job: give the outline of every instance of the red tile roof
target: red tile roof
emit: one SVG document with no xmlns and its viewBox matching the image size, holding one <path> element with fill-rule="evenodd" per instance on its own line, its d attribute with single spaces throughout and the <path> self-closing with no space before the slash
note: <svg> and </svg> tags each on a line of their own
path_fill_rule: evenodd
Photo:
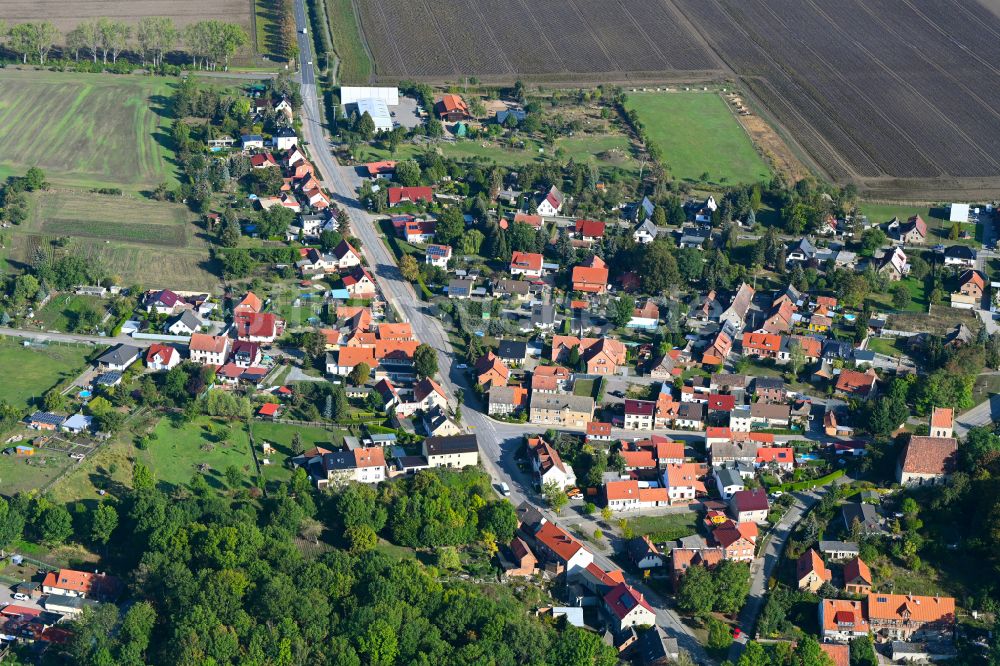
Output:
<svg viewBox="0 0 1000 666">
<path fill-rule="evenodd" d="M 782 464 L 789 463 L 794 463 L 794 449 L 790 447 L 766 447 L 758 449 L 757 456 L 757 462 L 761 464 L 776 463 Z"/>
<path fill-rule="evenodd" d="M 902 469 L 904 473 L 932 475 L 943 475 L 951 472 L 958 446 L 955 438 L 919 436 L 911 436 L 904 454 Z"/>
<path fill-rule="evenodd" d="M 877 379 L 877 375 L 874 369 L 870 368 L 863 373 L 853 370 L 843 369 L 838 377 L 836 385 L 836 390 L 846 393 L 851 393 L 861 395 L 867 395 L 872 389 Z"/>
<path fill-rule="evenodd" d="M 769 504 L 766 492 L 761 488 L 756 490 L 744 490 L 738 491 L 732 496 L 732 500 L 738 511 L 756 511 L 769 509 Z"/>
<path fill-rule="evenodd" d="M 952 428 L 954 420 L 953 413 L 953 409 L 949 408 L 945 408 L 933 407 L 930 422 L 931 428 Z"/>
<path fill-rule="evenodd" d="M 931 622 L 945 622 L 953 625 L 955 621 L 955 599 L 950 597 L 937 597 L 897 594 L 869 593 L 867 600 L 868 619 L 885 621 L 890 620 L 900 622 L 907 618 L 911 621 L 926 623 Z"/>
<path fill-rule="evenodd" d="M 594 237 L 599 238 L 604 236 L 606 226 L 604 222 L 592 220 L 577 219 L 575 225 L 575 232 L 580 235 L 586 237 Z"/>
<path fill-rule="evenodd" d="M 575 266 L 572 272 L 572 281 L 574 290 L 592 293 L 603 291 L 607 286 L 609 271 L 606 267 L 597 267 Z"/>
<path fill-rule="evenodd" d="M 258 414 L 262 416 L 276 416 L 280 408 L 280 405 L 275 403 L 266 403 L 259 408 Z"/>
<path fill-rule="evenodd" d="M 821 643 L 820 647 L 825 654 L 830 658 L 834 666 L 850 666 L 850 648 L 848 645 L 827 643 Z"/>
<path fill-rule="evenodd" d="M 164 364 L 169 363 L 172 358 L 178 353 L 176 349 L 168 345 L 158 344 L 152 344 L 148 350 L 146 357 L 147 365 L 158 362 Z"/>
<path fill-rule="evenodd" d="M 214 353 L 224 353 L 229 342 L 229 338 L 222 336 L 215 336 L 199 333 L 193 333 L 189 342 L 189 349 L 193 351 L 209 352 Z"/>
<path fill-rule="evenodd" d="M 611 430 L 611 425 L 612 424 L 594 421 L 590 421 L 586 427 L 586 434 L 593 436 L 610 436 Z"/>
<path fill-rule="evenodd" d="M 388 188 L 388 197 L 390 206 L 394 206 L 402 202 L 407 201 L 413 202 L 422 201 L 430 203 L 433 199 L 433 188 L 428 186 L 422 187 L 392 187 Z"/>
<path fill-rule="evenodd" d="M 575 556 L 579 551 L 583 549 L 583 545 L 571 535 L 553 523 L 549 522 L 544 522 L 535 535 L 536 540 L 545 546 L 564 562 L 567 562 Z"/>
<path fill-rule="evenodd" d="M 870 585 L 873 583 L 873 577 L 869 567 L 860 557 L 856 557 L 843 565 L 843 575 L 845 584 L 860 582 Z"/>
<path fill-rule="evenodd" d="M 653 416 L 655 409 L 655 402 L 642 400 L 626 399 L 624 405 L 624 413 L 627 415 Z"/>
<path fill-rule="evenodd" d="M 651 613 L 656 613 L 640 592 L 625 583 L 619 583 L 616 587 L 607 593 L 604 597 L 604 601 L 606 605 L 619 620 L 623 619 L 638 606 L 641 606 Z"/>
<path fill-rule="evenodd" d="M 511 269 L 515 268 L 532 271 L 541 271 L 543 263 L 543 255 L 536 253 L 530 253 L 517 251 L 512 254 L 512 258 L 510 264 Z"/>
<path fill-rule="evenodd" d="M 800 581 L 810 573 L 815 572 L 821 580 L 828 581 L 832 579 L 832 574 L 826 567 L 824 562 L 819 554 L 811 548 L 801 555 L 797 561 L 796 570 L 797 580 Z"/>
<path fill-rule="evenodd" d="M 710 410 L 730 412 L 735 408 L 735 397 L 732 395 L 711 394 L 708 399 L 708 407 Z"/>
</svg>

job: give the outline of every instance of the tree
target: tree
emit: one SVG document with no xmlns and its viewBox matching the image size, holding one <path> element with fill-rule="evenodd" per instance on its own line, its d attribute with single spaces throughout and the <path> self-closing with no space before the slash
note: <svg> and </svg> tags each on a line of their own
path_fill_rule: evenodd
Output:
<svg viewBox="0 0 1000 666">
<path fill-rule="evenodd" d="M 233 490 L 237 489 L 242 485 L 243 477 L 243 472 L 235 465 L 230 465 L 225 468 L 224 474 L 228 487 Z"/>
<path fill-rule="evenodd" d="M 51 547 L 60 545 L 73 534 L 72 518 L 68 510 L 62 505 L 51 505 L 42 512 L 37 529 L 41 541 Z"/>
<path fill-rule="evenodd" d="M 738 661 L 736 666 L 770 666 L 771 662 L 767 654 L 762 645 L 755 641 L 748 641 L 745 648 Z"/>
<path fill-rule="evenodd" d="M 10 30 L 8 41 L 8 45 L 13 51 L 22 55 L 22 62 L 26 65 L 28 54 L 35 51 L 37 40 L 37 28 L 35 24 L 29 23 L 20 23 L 13 26 Z"/>
<path fill-rule="evenodd" d="M 399 268 L 403 278 L 410 282 L 416 282 L 420 276 L 420 266 L 412 254 L 406 254 L 399 260 Z"/>
<path fill-rule="evenodd" d="M 793 666 L 833 666 L 833 660 L 822 650 L 818 641 L 810 636 L 805 636 L 799 640 L 793 654 L 793 658 L 792 662 Z"/>
<path fill-rule="evenodd" d="M 451 570 L 456 570 L 461 568 L 461 561 L 457 549 L 452 546 L 440 546 L 436 552 L 436 564 L 440 569 Z"/>
<path fill-rule="evenodd" d="M 105 503 L 100 503 L 95 510 L 91 518 L 90 531 L 90 538 L 93 543 L 104 546 L 110 541 L 112 534 L 118 525 L 119 519 L 117 511 L 112 505 Z"/>
<path fill-rule="evenodd" d="M 332 390 L 332 396 L 333 400 L 332 411 L 333 420 L 338 421 L 345 419 L 349 416 L 350 407 L 346 392 L 342 385 L 335 385 Z"/>
<path fill-rule="evenodd" d="M 355 554 L 366 552 L 373 550 L 377 544 L 377 535 L 371 526 L 362 524 L 347 529 L 345 533 L 349 546 L 350 551 Z"/>
<path fill-rule="evenodd" d="M 414 369 L 418 376 L 422 378 L 432 378 L 438 374 L 438 363 L 437 354 L 433 347 L 425 343 L 421 343 L 414 352 L 413 359 Z"/>
<path fill-rule="evenodd" d="M 355 130 L 365 141 L 370 141 L 374 136 L 376 129 L 375 122 L 367 110 L 358 119 Z"/>
<path fill-rule="evenodd" d="M 864 231 L 861 236 L 861 253 L 866 256 L 872 256 L 875 252 L 883 247 L 887 240 L 886 234 L 878 227 L 873 227 Z"/>
<path fill-rule="evenodd" d="M 960 223 L 956 221 L 952 225 L 949 230 L 948 237 L 949 240 L 956 240 L 960 237 L 961 233 L 961 227 Z"/>
<path fill-rule="evenodd" d="M 20 539 L 23 533 L 25 524 L 25 519 L 23 515 L 15 509 L 4 499 L 0 496 L 0 551 L 2 551 L 12 544 Z"/>
<path fill-rule="evenodd" d="M 909 290 L 904 284 L 896 283 L 890 290 L 893 307 L 898 310 L 902 310 L 909 304 L 911 299 Z"/>
<path fill-rule="evenodd" d="M 750 570 L 747 564 L 730 560 L 722 561 L 714 572 L 714 582 L 716 594 L 714 609 L 719 612 L 727 614 L 733 614 L 739 611 L 742 607 L 750 590 Z"/>
<path fill-rule="evenodd" d="M 626 295 L 613 300 L 608 304 L 607 313 L 608 320 L 617 328 L 625 326 L 632 318 L 635 308 L 635 298 Z"/>
<path fill-rule="evenodd" d="M 157 67 L 162 64 L 163 53 L 171 48 L 178 41 L 179 33 L 170 17 L 143 17 L 139 22 L 137 29 L 137 40 L 144 59 L 147 53 L 152 53 L 152 66 Z"/>
<path fill-rule="evenodd" d="M 435 240 L 439 243 L 447 245 L 454 245 L 461 237 L 465 231 L 465 226 L 464 217 L 460 209 L 452 205 L 443 212 L 438 221 L 435 231 Z"/>
<path fill-rule="evenodd" d="M 876 654 L 871 636 L 867 635 L 866 636 L 854 638 L 850 640 L 850 666 L 878 666 L 879 661 Z"/>
<path fill-rule="evenodd" d="M 605 522 L 609 522 L 611 520 L 613 513 L 610 507 L 605 506 L 601 510 L 601 514 L 602 518 Z"/>
<path fill-rule="evenodd" d="M 409 159 L 397 163 L 395 169 L 395 180 L 401 185 L 405 187 L 413 187 L 419 185 L 421 176 L 421 172 L 419 164 L 415 160 Z"/>
<path fill-rule="evenodd" d="M 113 62 L 117 62 L 117 57 L 126 46 L 132 29 L 124 22 L 112 20 L 107 18 L 102 18 L 97 21 L 97 26 L 100 33 L 102 55 L 104 63 L 107 63 L 108 52 L 111 52 Z"/>
<path fill-rule="evenodd" d="M 369 365 L 363 362 L 355 366 L 348 376 L 348 380 L 355 386 L 362 386 L 368 379 L 370 375 L 371 369 Z"/>
<path fill-rule="evenodd" d="M 55 42 L 59 38 L 60 34 L 56 27 L 51 22 L 45 21 L 35 25 L 34 44 L 34 48 L 38 55 L 40 64 L 44 65 L 45 61 Z"/>
<path fill-rule="evenodd" d="M 366 657 L 365 662 L 371 666 L 390 666 L 396 663 L 398 648 L 397 632 L 387 621 L 381 618 L 376 618 L 358 638 L 358 652 Z"/>
<path fill-rule="evenodd" d="M 659 294 L 675 288 L 680 283 L 680 275 L 675 258 L 667 241 L 659 238 L 646 245 L 639 262 L 639 266 L 644 290 L 651 294 Z"/>
<path fill-rule="evenodd" d="M 716 586 L 711 572 L 705 566 L 695 566 L 690 568 L 683 574 L 677 596 L 677 601 L 680 608 L 686 611 L 702 617 L 707 616 L 715 606 L 717 598 Z"/>
<path fill-rule="evenodd" d="M 565 507 L 568 502 L 568 497 L 560 485 L 555 481 L 548 481 L 543 485 L 542 494 L 549 506 L 558 514 Z"/>
<path fill-rule="evenodd" d="M 708 620 L 708 633 L 707 646 L 714 650 L 720 651 L 728 649 L 733 642 L 732 635 L 728 626 L 720 620 L 711 616 Z M 695 567 L 696 569 L 701 567 Z"/>
</svg>

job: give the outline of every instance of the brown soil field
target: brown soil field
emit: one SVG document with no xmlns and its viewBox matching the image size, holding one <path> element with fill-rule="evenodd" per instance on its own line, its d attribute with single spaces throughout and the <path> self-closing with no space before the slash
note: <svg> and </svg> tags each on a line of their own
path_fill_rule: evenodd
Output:
<svg viewBox="0 0 1000 666">
<path fill-rule="evenodd" d="M 0 0 L 0 17 L 11 23 L 45 20 L 53 22 L 64 34 L 86 20 L 103 17 L 112 18 L 134 24 L 144 16 L 170 16 L 179 27 L 207 19 L 217 19 L 242 24 L 251 34 L 252 0 Z"/>
</svg>

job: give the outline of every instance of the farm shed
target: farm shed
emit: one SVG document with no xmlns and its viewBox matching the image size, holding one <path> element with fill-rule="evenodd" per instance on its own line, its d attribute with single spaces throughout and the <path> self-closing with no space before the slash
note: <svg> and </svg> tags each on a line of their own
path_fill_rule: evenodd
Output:
<svg viewBox="0 0 1000 666">
<path fill-rule="evenodd" d="M 364 113 L 368 113 L 374 121 L 376 132 L 391 131 L 393 127 L 393 123 L 391 114 L 387 105 L 382 99 L 362 99 L 357 102 L 357 110 L 359 117 L 364 115 Z"/>
<path fill-rule="evenodd" d="M 399 104 L 399 91 L 397 87 L 375 87 L 353 86 L 343 86 L 340 92 L 341 103 L 345 106 L 349 104 L 357 104 L 363 100 L 380 100 L 386 105 L 391 106 L 395 106 Z"/>
<path fill-rule="evenodd" d="M 949 221 L 954 222 L 967 223 L 969 220 L 970 208 L 969 204 L 954 203 L 950 204 Z"/>
</svg>

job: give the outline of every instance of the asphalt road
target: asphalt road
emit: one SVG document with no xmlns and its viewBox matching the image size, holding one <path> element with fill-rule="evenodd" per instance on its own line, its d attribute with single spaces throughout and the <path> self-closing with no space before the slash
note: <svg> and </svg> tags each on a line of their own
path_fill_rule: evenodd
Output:
<svg viewBox="0 0 1000 666">
<path fill-rule="evenodd" d="M 373 217 L 359 204 L 356 194 L 361 179 L 353 168 L 341 167 L 332 156 L 322 123 L 312 60 L 312 47 L 309 37 L 300 31 L 307 25 L 303 0 L 297 0 L 295 9 L 301 62 L 301 86 L 303 102 L 303 132 L 311 156 L 321 173 L 323 185 L 349 216 L 352 231 L 362 242 L 362 250 L 385 298 L 396 310 L 402 320 L 410 322 L 417 337 L 438 351 L 440 381 L 453 402 L 457 387 L 470 396 L 471 387 L 463 372 L 453 368 L 451 347 L 442 323 L 432 316 L 416 295 L 411 285 L 403 280 L 392 255 L 381 239 Z M 531 478 L 516 467 L 514 455 L 525 433 L 538 431 L 538 427 L 497 422 L 477 411 L 468 408 L 462 412 L 466 426 L 479 435 L 483 466 L 497 483 L 506 481 L 511 489 L 511 500 L 515 505 L 525 500 L 538 504 L 540 499 L 531 488 Z M 638 581 L 633 581 L 656 608 L 658 623 L 700 662 L 709 661 L 703 649 L 690 631 L 664 601 Z M 595 553 L 596 562 L 607 568 L 618 568 L 604 554 Z M 570 522 L 565 517 L 548 514 L 551 520 L 565 526 Z"/>
</svg>

